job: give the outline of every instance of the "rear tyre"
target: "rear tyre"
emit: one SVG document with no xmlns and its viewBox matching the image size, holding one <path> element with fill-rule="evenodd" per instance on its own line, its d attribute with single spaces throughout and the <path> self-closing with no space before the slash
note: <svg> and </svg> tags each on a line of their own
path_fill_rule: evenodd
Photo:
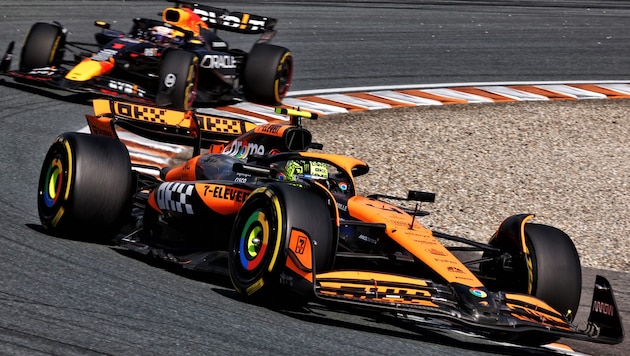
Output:
<svg viewBox="0 0 630 356">
<path fill-rule="evenodd" d="M 182 50 L 169 50 L 165 55 L 161 63 L 159 79 L 159 87 L 156 101 L 159 106 L 168 106 L 172 109 L 186 111 L 192 108 L 196 94 L 198 71 L 198 59 L 195 54 Z"/>
<path fill-rule="evenodd" d="M 38 187 L 38 211 L 43 228 L 54 234 L 62 234 L 94 241 L 110 236 L 120 229 L 129 210 L 132 187 L 132 173 L 128 150 L 120 141 L 81 133 L 72 132 L 60 135 L 50 147 L 42 166 Z"/>
<path fill-rule="evenodd" d="M 305 189 L 283 184 L 275 184 L 255 190 L 248 198 L 236 218 L 228 249 L 228 264 L 232 283 L 238 293 L 252 301 L 269 302 L 280 299 L 285 294 L 280 291 L 280 276 L 287 259 L 286 251 L 288 240 L 294 228 L 305 233 L 316 243 L 314 262 L 317 272 L 327 271 L 332 266 L 335 245 L 333 239 L 332 223 L 329 211 L 324 199 L 313 192 Z"/>
<path fill-rule="evenodd" d="M 243 75 L 244 81 L 243 87 L 246 99 L 253 102 L 270 105 L 279 105 L 287 93 L 291 83 L 293 68 L 293 58 L 291 52 L 287 49 L 283 47 L 267 44 L 257 44 L 252 49 L 248 56 Z"/>
<path fill-rule="evenodd" d="M 65 41 L 65 35 L 62 28 L 56 25 L 40 22 L 33 25 L 30 30 L 25 39 L 20 58 L 19 69 L 24 72 L 37 68 L 55 66 L 61 62 L 63 55 L 63 48 Z"/>
</svg>

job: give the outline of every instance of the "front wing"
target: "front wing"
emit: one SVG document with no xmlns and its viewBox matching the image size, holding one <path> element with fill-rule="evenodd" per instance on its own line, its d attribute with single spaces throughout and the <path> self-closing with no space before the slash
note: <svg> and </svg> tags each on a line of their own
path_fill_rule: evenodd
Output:
<svg viewBox="0 0 630 356">
<path fill-rule="evenodd" d="M 85 82 L 77 82 L 68 80 L 64 78 L 66 70 L 60 68 L 56 68 L 47 67 L 34 69 L 28 72 L 10 71 L 2 74 L 15 78 L 19 82 L 26 84 L 41 85 L 45 85 L 50 88 L 62 90 L 75 93 L 86 93 L 150 104 L 155 103 L 156 97 L 156 93 L 135 83 L 119 78 L 104 76 L 97 77 Z"/>
<path fill-rule="evenodd" d="M 493 340 L 549 340 L 561 337 L 606 344 L 617 344 L 623 342 L 624 334 L 622 324 L 611 286 L 607 279 L 598 275 L 595 282 L 590 312 L 586 326 L 582 329 L 542 301 L 530 295 L 489 291 L 484 288 L 473 288 L 455 283 L 448 285 L 429 280 L 382 273 L 357 270 L 316 273 L 313 255 L 317 245 L 311 242 L 311 253 L 304 253 L 304 241 L 294 241 L 290 239 L 287 245 L 285 270 L 282 279 L 289 282 L 298 293 L 308 293 L 305 286 L 309 284 L 316 301 L 337 306 L 370 310 L 393 316 L 397 319 L 410 322 L 414 325 L 423 328 L 436 328 L 471 333 Z M 311 239 L 303 234 L 302 239 Z"/>
<path fill-rule="evenodd" d="M 492 338 L 510 339 L 509 334 L 531 334 L 535 340 L 538 336 L 545 335 L 569 338 L 607 344 L 616 344 L 623 341 L 623 331 L 621 322 L 609 282 L 603 276 L 597 276 L 588 322 L 584 330 L 567 322 L 551 308 L 540 307 L 540 302 L 531 297 L 518 294 L 488 293 L 499 303 L 499 308 L 491 317 L 466 310 L 453 303 L 439 297 L 442 288 L 427 280 L 421 280 L 377 273 L 356 271 L 350 271 L 319 274 L 315 276 L 315 295 L 321 301 L 365 307 L 391 313 L 398 318 L 410 321 L 419 326 L 450 328 L 463 331 L 472 332 Z"/>
</svg>

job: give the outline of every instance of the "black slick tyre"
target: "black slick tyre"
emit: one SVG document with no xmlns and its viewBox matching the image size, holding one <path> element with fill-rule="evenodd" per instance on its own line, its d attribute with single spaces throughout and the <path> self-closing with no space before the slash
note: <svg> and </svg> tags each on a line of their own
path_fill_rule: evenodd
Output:
<svg viewBox="0 0 630 356">
<path fill-rule="evenodd" d="M 38 187 L 38 210 L 41 223 L 46 230 L 55 235 L 63 234 L 86 240 L 99 240 L 117 231 L 122 225 L 129 211 L 132 186 L 132 176 L 131 165 L 127 148 L 118 140 L 81 133 L 69 132 L 58 136 L 49 149 L 42 165 Z"/>
<path fill-rule="evenodd" d="M 159 83 L 159 87 L 156 101 L 159 106 L 167 106 L 173 109 L 185 111 L 192 108 L 196 94 L 198 74 L 198 59 L 194 53 L 189 52 L 182 50 L 170 50 L 165 54 L 160 66 Z"/>
<path fill-rule="evenodd" d="M 65 40 L 65 35 L 59 26 L 47 23 L 38 22 L 33 25 L 26 37 L 22 48 L 19 65 L 20 71 L 26 72 L 36 68 L 49 67 L 57 65 L 61 60 L 63 56 L 63 48 Z"/>
<path fill-rule="evenodd" d="M 525 224 L 526 243 L 531 257 L 531 270 L 532 276 L 528 292 L 547 303 L 565 315 L 572 321 L 579 305 L 582 286 L 581 266 L 577 250 L 568 235 L 555 227 L 538 224 Z"/>
<path fill-rule="evenodd" d="M 291 53 L 287 48 L 263 43 L 255 45 L 250 52 L 248 56 L 243 75 L 244 80 L 243 89 L 247 100 L 263 104 L 272 105 L 279 105 L 287 93 L 291 84 L 293 68 L 293 58 Z"/>
<path fill-rule="evenodd" d="M 253 301 L 268 302 L 272 296 L 275 300 L 282 295 L 280 277 L 287 258 L 286 252 L 287 242 L 293 230 L 297 230 L 310 236 L 317 244 L 314 255 L 314 263 L 316 271 L 325 271 L 331 267 L 334 256 L 334 248 L 331 217 L 324 199 L 311 191 L 285 184 L 274 184 L 255 190 L 249 197 L 237 215 L 228 248 L 228 267 L 233 286 L 240 295 Z"/>
</svg>

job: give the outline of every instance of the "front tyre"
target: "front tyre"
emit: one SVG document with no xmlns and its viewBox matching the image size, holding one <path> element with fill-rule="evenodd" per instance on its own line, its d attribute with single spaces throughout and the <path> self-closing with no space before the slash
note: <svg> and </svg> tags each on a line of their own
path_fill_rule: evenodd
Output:
<svg viewBox="0 0 630 356">
<path fill-rule="evenodd" d="M 42 166 L 38 187 L 38 211 L 43 228 L 54 234 L 67 234 L 75 237 L 79 234 L 89 235 L 89 239 L 96 240 L 114 233 L 121 227 L 129 210 L 132 187 L 132 176 L 131 165 L 127 149 L 120 141 L 81 133 L 72 132 L 59 135 L 49 149 Z"/>
<path fill-rule="evenodd" d="M 573 243 L 567 234 L 555 227 L 538 224 L 525 224 L 526 243 L 530 253 L 532 276 L 528 292 L 547 303 L 567 316 L 571 322 L 575 316 L 580 300 L 582 286 L 581 265 L 578 253 Z"/>
<path fill-rule="evenodd" d="M 293 58 L 291 53 L 287 48 L 263 43 L 255 45 L 250 52 L 248 56 L 243 75 L 244 82 L 243 87 L 246 99 L 252 102 L 269 105 L 279 105 L 289 90 L 292 78 L 293 66 Z"/>
<path fill-rule="evenodd" d="M 500 250 L 499 254 L 487 252 L 482 256 L 489 259 L 479 266 L 483 277 L 490 277 L 485 283 L 487 287 L 493 290 L 530 294 L 542 300 L 561 313 L 568 316 L 569 321 L 573 321 L 580 299 L 582 278 L 580 261 L 576 248 L 569 236 L 562 231 L 552 226 L 530 223 L 525 223 L 531 217 L 524 214 L 509 217 L 501 225 L 489 243 Z"/>
<path fill-rule="evenodd" d="M 165 55 L 160 65 L 159 86 L 156 103 L 161 106 L 168 106 L 173 109 L 185 111 L 190 110 L 193 106 L 196 94 L 198 73 L 198 57 L 193 53 L 182 50 L 169 50 Z"/>
<path fill-rule="evenodd" d="M 286 253 L 288 241 L 292 232 L 297 231 L 307 234 L 317 246 L 314 253 L 314 264 L 317 271 L 325 271 L 332 266 L 335 245 L 333 241 L 332 222 L 329 210 L 324 199 L 312 191 L 284 184 L 274 184 L 256 190 L 250 195 L 237 215 L 228 248 L 228 263 L 231 280 L 236 291 L 244 297 L 260 301 L 269 301 L 270 297 L 279 298 L 282 294 L 278 290 L 280 286 L 280 275 L 288 258 Z"/>
<path fill-rule="evenodd" d="M 65 34 L 63 29 L 59 26 L 47 23 L 43 23 L 39 22 L 34 24 L 31 28 L 25 39 L 20 58 L 19 67 L 20 71 L 27 72 L 35 68 L 49 67 L 58 65 L 61 61 L 63 56 L 63 48 L 65 41 Z"/>
</svg>

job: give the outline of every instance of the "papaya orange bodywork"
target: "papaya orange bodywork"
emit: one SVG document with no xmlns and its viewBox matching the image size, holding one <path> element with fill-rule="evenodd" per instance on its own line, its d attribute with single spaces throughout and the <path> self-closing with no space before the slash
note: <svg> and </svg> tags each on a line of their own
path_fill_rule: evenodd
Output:
<svg viewBox="0 0 630 356">
<path fill-rule="evenodd" d="M 212 210 L 224 215 L 236 214 L 241 208 L 243 204 L 252 191 L 250 190 L 229 186 L 215 184 L 195 183 L 195 188 L 198 194 L 207 206 L 212 208 Z"/>
<path fill-rule="evenodd" d="M 351 215 L 361 221 L 387 224 L 387 232 L 390 237 L 412 254 L 421 260 L 446 280 L 451 283 L 456 282 L 472 287 L 479 287 L 484 286 L 470 270 L 433 236 L 432 232 L 424 227 L 413 218 L 396 207 L 387 203 L 359 196 L 348 199 L 348 210 Z"/>
</svg>

